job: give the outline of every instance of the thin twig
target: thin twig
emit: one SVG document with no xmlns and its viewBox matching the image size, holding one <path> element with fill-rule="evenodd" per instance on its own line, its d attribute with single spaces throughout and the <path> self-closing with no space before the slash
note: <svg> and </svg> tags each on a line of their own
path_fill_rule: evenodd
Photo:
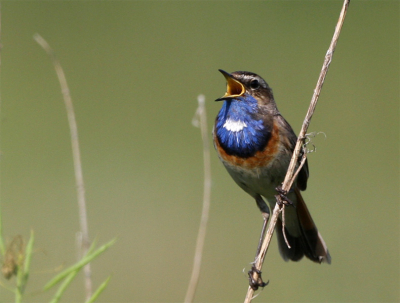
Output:
<svg viewBox="0 0 400 303">
<path fill-rule="evenodd" d="M 350 0 L 344 0 L 343 6 L 335 30 L 331 43 L 325 57 L 321 72 L 314 91 L 309 108 L 303 123 L 288 169 L 286 176 L 283 183 L 282 188 L 285 191 L 289 191 L 294 180 L 295 171 L 298 161 L 300 152 L 304 142 L 305 136 L 317 103 L 325 78 L 334 53 L 341 29 L 342 28 Z M 262 245 L 260 253 L 256 259 L 255 266 L 256 269 L 261 271 L 262 266 L 275 228 L 276 223 L 280 213 L 285 206 L 280 207 L 278 202 L 276 203 L 268 228 L 267 232 Z M 254 290 L 249 286 L 244 302 L 248 303 L 252 301 L 254 294 Z M 301 161 L 303 165 L 305 161 Z M 295 172 L 298 173 L 299 169 Z"/>
<path fill-rule="evenodd" d="M 305 148 L 303 151 L 303 155 L 299 165 L 296 171 L 292 177 L 289 182 L 290 184 L 294 184 L 293 183 L 299 173 L 301 169 L 305 163 L 307 158 L 307 151 Z"/>
<path fill-rule="evenodd" d="M 82 170 L 81 160 L 78 137 L 78 133 L 72 100 L 65 75 L 61 65 L 59 61 L 55 55 L 53 50 L 44 38 L 42 38 L 39 34 L 35 34 L 34 38 L 39 45 L 47 52 L 51 59 L 57 74 L 61 89 L 68 117 L 71 139 L 75 176 L 76 181 L 79 215 L 80 228 L 82 233 L 82 241 L 81 246 L 82 256 L 86 255 L 90 245 L 90 242 L 88 232 L 88 224 L 85 197 L 85 191 Z M 90 264 L 87 264 L 84 269 L 85 277 L 86 300 L 90 298 L 92 293 L 92 285 Z"/>
<path fill-rule="evenodd" d="M 3 236 L 2 221 L 1 204 L 1 200 L 0 202 L 0 253 L 1 253 L 3 257 L 5 253 L 5 246 Z M 0 55 L 1 53 L 2 48 L 1 31 L 1 2 L 0 4 Z M 1 82 L 0 84 L 0 113 L 1 111 Z M 1 56 L 0 58 L 0 68 L 1 66 Z M 1 68 L 0 70 L 0 77 L 1 75 Z M 1 133 L 1 126 L 0 128 L 0 135 Z M 0 152 L 1 154 L 1 150 L 0 148 Z"/>
<path fill-rule="evenodd" d="M 205 106 L 205 99 L 204 95 L 198 95 L 198 106 L 193 124 L 200 127 L 203 144 L 204 178 L 203 201 L 203 206 L 199 230 L 197 238 L 193 267 L 191 277 L 184 302 L 188 303 L 193 301 L 199 278 L 203 251 L 210 206 L 211 184 L 211 173 L 210 152 L 207 125 L 207 120 Z"/>
</svg>

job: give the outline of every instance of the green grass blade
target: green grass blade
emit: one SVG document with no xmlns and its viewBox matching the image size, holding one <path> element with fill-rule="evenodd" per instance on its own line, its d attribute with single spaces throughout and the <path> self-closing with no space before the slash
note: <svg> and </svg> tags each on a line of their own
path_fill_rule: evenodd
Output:
<svg viewBox="0 0 400 303">
<path fill-rule="evenodd" d="M 78 271 L 84 266 L 88 263 L 90 262 L 97 257 L 115 243 L 116 239 L 113 239 L 113 240 L 103 245 L 90 254 L 89 254 L 85 256 L 79 261 L 73 265 L 57 275 L 44 286 L 44 290 L 48 290 L 49 289 L 59 282 L 64 278 L 70 274 L 71 272 Z"/>
<path fill-rule="evenodd" d="M 97 289 L 93 294 L 85 303 L 93 303 L 103 291 L 107 286 L 111 278 L 111 276 L 109 276 Z"/>
<path fill-rule="evenodd" d="M 16 286 L 15 293 L 15 303 L 21 303 L 22 301 L 22 294 L 19 288 L 17 287 Z"/>
<path fill-rule="evenodd" d="M 87 255 L 88 255 L 93 252 L 97 243 L 96 239 L 94 239 L 91 244 L 86 254 Z"/>
<path fill-rule="evenodd" d="M 29 271 L 32 257 L 34 241 L 34 233 L 32 229 L 31 231 L 30 238 L 27 244 L 25 252 L 24 269 L 24 274 L 25 276 L 26 281 L 29 275 Z"/>
<path fill-rule="evenodd" d="M 18 255 L 19 260 L 17 261 L 18 265 L 18 270 L 16 278 L 16 282 L 15 301 L 16 303 L 20 303 L 22 300 L 22 296 L 24 292 L 29 276 L 29 270 L 32 257 L 33 248 L 34 242 L 34 234 L 33 230 L 31 230 L 31 234 L 28 243 L 26 247 L 25 252 Z"/>
<path fill-rule="evenodd" d="M 50 302 L 51 303 L 58 303 L 62 295 L 73 280 L 79 271 L 80 270 L 75 270 L 77 271 L 70 272 L 62 283 L 53 297 Z"/>
</svg>

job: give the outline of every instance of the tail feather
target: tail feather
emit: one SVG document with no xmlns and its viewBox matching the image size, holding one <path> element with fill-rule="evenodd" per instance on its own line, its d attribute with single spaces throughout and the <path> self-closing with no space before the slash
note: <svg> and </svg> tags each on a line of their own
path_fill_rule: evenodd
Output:
<svg viewBox="0 0 400 303">
<path fill-rule="evenodd" d="M 298 225 L 298 232 L 295 236 L 289 233 L 288 229 L 285 226 L 285 235 L 290 247 L 287 246 L 282 229 L 282 223 L 281 219 L 278 219 L 276 230 L 278 240 L 279 250 L 284 260 L 286 261 L 290 260 L 295 261 L 299 261 L 304 255 L 312 261 L 320 263 L 324 262 L 330 264 L 331 262 L 331 258 L 326 245 L 316 226 L 298 189 L 295 189 L 296 203 L 296 209 Z"/>
<path fill-rule="evenodd" d="M 297 261 L 301 260 L 304 255 L 304 251 L 302 247 L 302 244 L 299 237 L 295 237 L 291 236 L 287 229 L 285 228 L 285 235 L 283 235 L 282 224 L 282 220 L 279 218 L 276 225 L 276 232 L 278 241 L 278 245 L 279 251 L 284 261 L 290 261 L 288 260 Z M 285 236 L 288 242 L 290 246 L 290 248 L 286 245 Z"/>
</svg>

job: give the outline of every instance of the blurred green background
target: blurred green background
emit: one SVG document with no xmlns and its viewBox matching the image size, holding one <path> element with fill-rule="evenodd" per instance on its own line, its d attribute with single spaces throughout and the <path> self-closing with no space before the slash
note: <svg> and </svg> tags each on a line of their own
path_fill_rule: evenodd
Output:
<svg viewBox="0 0 400 303">
<path fill-rule="evenodd" d="M 1 203 L 6 239 L 21 233 L 27 239 L 31 228 L 35 231 L 36 244 L 26 302 L 45 302 L 51 295 L 40 290 L 60 265 L 68 266 L 76 261 L 75 235 L 79 228 L 74 176 L 67 119 L 58 81 L 49 57 L 32 38 L 35 33 L 42 35 L 56 51 L 67 76 L 77 117 L 86 189 L 90 237 L 104 243 L 117 236 L 118 242 L 92 265 L 94 286 L 98 286 L 111 273 L 111 281 L 99 302 L 178 302 L 183 300 L 190 276 L 202 202 L 203 174 L 201 133 L 191 125 L 200 92 L 206 96 L 209 131 L 221 104 L 212 101 L 225 93 L 225 80 L 217 70 L 247 70 L 261 74 L 273 89 L 279 109 L 297 133 L 300 129 L 342 6 L 342 1 L 112 1 L 9 2 L 2 2 L 1 101 Z M 304 196 L 332 256 L 332 265 L 317 265 L 307 261 L 284 263 L 280 257 L 274 240 L 265 264 L 263 277 L 271 282 L 254 302 L 399 302 L 399 1 L 359 1 L 353 0 L 309 131 L 325 131 L 327 139 L 320 135 L 314 141 L 318 151 L 309 155 L 310 175 L 309 186 Z M 262 220 L 254 201 L 233 183 L 212 149 L 212 205 L 196 302 L 242 302 L 247 288 L 247 276 L 241 271 L 253 260 Z M 65 296 L 63 302 L 84 302 L 83 279 L 81 275 Z M 12 295 L 0 287 L 0 302 L 11 302 Z"/>
</svg>

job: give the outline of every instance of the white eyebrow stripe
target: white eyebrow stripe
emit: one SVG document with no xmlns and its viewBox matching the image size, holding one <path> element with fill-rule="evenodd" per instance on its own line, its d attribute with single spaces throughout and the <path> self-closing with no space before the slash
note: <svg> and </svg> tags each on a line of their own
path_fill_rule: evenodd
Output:
<svg viewBox="0 0 400 303">
<path fill-rule="evenodd" d="M 234 132 L 237 132 L 243 130 L 247 125 L 246 123 L 240 120 L 233 120 L 229 118 L 228 118 L 223 126 L 226 130 Z"/>
</svg>

